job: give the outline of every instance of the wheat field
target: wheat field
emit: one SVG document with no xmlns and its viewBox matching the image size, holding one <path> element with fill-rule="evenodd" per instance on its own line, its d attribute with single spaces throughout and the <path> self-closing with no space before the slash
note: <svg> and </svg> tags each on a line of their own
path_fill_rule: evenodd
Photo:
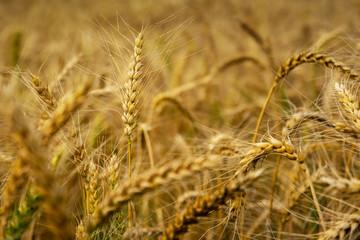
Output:
<svg viewBox="0 0 360 240">
<path fill-rule="evenodd" d="M 121 239 L 202 240 L 221 239 L 231 240 L 280 239 L 360 239 L 360 96 L 359 42 L 360 0 L 287 1 L 283 0 L 169 1 L 22 0 L 1 0 L 0 5 L 0 182 L 0 239 L 60 239 Z"/>
</svg>

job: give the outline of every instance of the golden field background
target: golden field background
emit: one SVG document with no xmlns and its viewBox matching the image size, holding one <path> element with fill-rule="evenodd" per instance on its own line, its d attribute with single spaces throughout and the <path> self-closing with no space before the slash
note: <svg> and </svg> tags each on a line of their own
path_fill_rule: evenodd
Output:
<svg viewBox="0 0 360 240">
<path fill-rule="evenodd" d="M 359 162 L 360 110 L 358 96 L 358 66 L 360 1 L 349 1 L 268 1 L 264 0 L 246 1 L 88 1 L 2 0 L 0 4 L 0 92 L 0 127 L 1 238 L 6 239 L 358 239 L 360 231 L 359 196 L 360 191 Z"/>
</svg>

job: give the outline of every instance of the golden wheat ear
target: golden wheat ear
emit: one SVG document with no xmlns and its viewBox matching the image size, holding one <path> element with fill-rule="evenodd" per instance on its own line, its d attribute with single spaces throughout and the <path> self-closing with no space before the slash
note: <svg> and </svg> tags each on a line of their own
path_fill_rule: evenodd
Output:
<svg viewBox="0 0 360 240">
<path fill-rule="evenodd" d="M 85 97 L 89 91 L 91 87 L 92 83 L 88 81 L 82 85 L 62 104 L 57 107 L 51 117 L 51 118 L 44 122 L 44 124 L 41 130 L 44 142 L 47 143 L 55 133 L 61 129 L 67 122 L 70 118 L 73 113 L 84 103 Z"/>
<path fill-rule="evenodd" d="M 128 72 L 124 87 L 124 97 L 122 106 L 124 111 L 122 118 L 125 126 L 124 129 L 124 133 L 130 138 L 132 137 L 133 131 L 137 125 L 139 114 L 139 109 L 138 111 L 139 103 L 139 96 L 141 89 L 141 84 L 140 80 L 142 72 L 143 49 L 144 35 L 143 31 L 139 33 L 139 34 L 135 40 L 134 49 L 133 55 L 131 56 L 131 60 L 128 67 Z"/>
<path fill-rule="evenodd" d="M 352 122 L 353 127 L 354 125 L 356 129 L 360 130 L 360 109 L 359 104 L 355 95 L 350 92 L 344 84 L 340 84 L 337 82 L 335 82 L 335 90 L 337 93 L 339 97 L 343 107 L 347 115 L 346 115 Z"/>
</svg>

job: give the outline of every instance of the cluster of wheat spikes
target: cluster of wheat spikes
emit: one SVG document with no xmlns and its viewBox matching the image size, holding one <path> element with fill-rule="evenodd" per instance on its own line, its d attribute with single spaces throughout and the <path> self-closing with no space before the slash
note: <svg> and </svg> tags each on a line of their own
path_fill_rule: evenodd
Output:
<svg viewBox="0 0 360 240">
<path fill-rule="evenodd" d="M 181 60 L 175 60 L 166 51 L 177 51 L 167 45 L 167 41 L 175 44 L 177 38 L 191 38 L 188 34 L 173 36 L 174 32 L 162 34 L 159 41 L 155 28 L 144 28 L 131 38 L 122 33 L 118 40 L 119 27 L 101 28 L 99 37 L 101 55 L 93 49 L 75 54 L 52 71 L 47 71 L 48 63 L 36 75 L 21 66 L 36 57 L 24 58 L 21 48 L 24 43 L 22 32 L 15 33 L 11 46 L 13 67 L 0 75 L 0 184 L 1 190 L 0 213 L 0 239 L 79 239 L 247 239 L 360 239 L 360 101 L 358 94 L 360 76 L 353 61 L 337 57 L 336 51 L 325 51 L 327 45 L 331 47 L 332 37 L 318 42 L 312 50 L 295 54 L 278 66 L 276 47 L 248 23 L 240 20 L 239 28 L 258 48 L 254 55 L 241 53 L 212 63 L 211 58 L 190 60 L 201 55 L 195 45 L 205 44 L 187 41 L 188 47 Z M 312 88 L 317 95 L 311 104 L 300 97 L 302 91 Z M 207 45 L 212 49 L 218 41 L 205 31 Z M 96 53 L 99 59 L 87 56 Z M 359 45 L 346 43 L 355 49 Z M 317 84 L 325 79 L 327 84 Z M 293 106 L 302 104 L 303 108 Z"/>
</svg>

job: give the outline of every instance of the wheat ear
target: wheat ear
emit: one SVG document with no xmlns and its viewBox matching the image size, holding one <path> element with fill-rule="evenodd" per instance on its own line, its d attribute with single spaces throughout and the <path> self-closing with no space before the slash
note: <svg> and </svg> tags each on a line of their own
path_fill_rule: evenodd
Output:
<svg viewBox="0 0 360 240">
<path fill-rule="evenodd" d="M 89 197 L 89 207 L 88 207 L 90 215 L 91 213 L 92 215 L 95 209 L 98 204 L 99 200 L 99 187 L 100 189 L 99 182 L 99 170 L 97 166 L 95 165 L 94 161 L 91 161 L 89 165 L 89 168 L 87 177 L 88 189 L 87 193 Z"/>
<path fill-rule="evenodd" d="M 355 178 L 348 179 L 344 178 L 341 178 L 321 177 L 315 181 L 318 183 L 323 184 L 326 186 L 327 190 L 333 192 L 343 194 L 351 194 L 360 193 L 360 180 Z"/>
<path fill-rule="evenodd" d="M 60 130 L 63 125 L 64 126 L 71 116 L 82 104 L 85 100 L 85 97 L 91 87 L 91 83 L 88 81 L 80 87 L 61 105 L 55 110 L 50 119 L 45 122 L 43 126 L 42 131 L 41 130 L 45 144 L 58 130 Z"/>
<path fill-rule="evenodd" d="M 120 163 L 119 158 L 115 154 L 111 156 L 108 167 L 107 168 L 107 179 L 111 188 L 112 189 L 113 189 L 115 185 L 119 182 L 120 178 L 120 170 L 119 172 Z"/>
<path fill-rule="evenodd" d="M 20 240 L 23 234 L 26 230 L 34 218 L 34 215 L 38 208 L 39 197 L 40 196 L 36 194 L 29 191 L 26 195 L 24 199 L 20 202 L 19 206 L 15 211 L 9 220 L 7 226 L 5 234 L 5 239 L 9 239 Z"/>
<path fill-rule="evenodd" d="M 347 112 L 347 116 L 352 120 L 353 124 L 356 128 L 360 130 L 360 111 L 359 104 L 358 104 L 356 96 L 351 93 L 345 86 L 344 84 L 340 84 L 337 82 L 335 82 L 335 89 L 341 99 L 341 101 L 346 112 Z"/>
<path fill-rule="evenodd" d="M 36 91 L 37 95 L 40 100 L 40 102 L 45 103 L 43 107 L 44 109 L 40 115 L 40 119 L 38 123 L 39 130 L 42 126 L 43 122 L 49 119 L 49 114 L 51 114 L 57 106 L 57 102 L 56 100 L 47 87 L 40 81 L 39 77 L 32 74 L 29 75 L 32 77 L 32 88 Z"/>
<path fill-rule="evenodd" d="M 145 35 L 141 31 L 135 40 L 134 51 L 129 64 L 129 69 L 128 73 L 127 78 L 124 85 L 124 97 L 122 106 L 124 111 L 122 118 L 125 126 L 124 129 L 124 133 L 130 138 L 132 137 L 133 131 L 137 125 L 138 121 L 139 113 L 138 107 L 139 103 L 140 85 L 140 78 L 142 73 L 143 47 L 143 41 L 144 43 L 143 35 Z"/>
<path fill-rule="evenodd" d="M 320 240 L 341 239 L 345 239 L 345 237 L 350 237 L 347 239 L 358 239 L 358 232 L 356 235 L 355 231 L 359 231 L 360 221 L 360 216 L 357 212 L 348 216 L 342 220 L 335 223 L 333 227 L 322 233 L 319 239 Z"/>
<path fill-rule="evenodd" d="M 168 240 L 179 239 L 181 234 L 187 233 L 189 225 L 197 223 L 199 217 L 208 215 L 211 211 L 216 210 L 221 206 L 226 204 L 226 200 L 230 199 L 234 199 L 239 193 L 244 192 L 246 187 L 253 183 L 263 172 L 263 170 L 257 170 L 259 171 L 253 172 L 245 177 L 238 177 L 241 179 L 236 179 L 231 181 L 223 188 L 218 190 L 214 193 L 199 197 L 197 197 L 196 201 L 192 204 L 187 205 L 186 209 L 180 213 L 176 214 L 174 222 L 170 223 L 167 228 L 164 232 L 161 240 Z"/>
<path fill-rule="evenodd" d="M 84 224 L 82 220 L 78 225 L 76 229 L 75 238 L 77 240 L 86 240 L 90 239 L 85 230 Z"/>
<path fill-rule="evenodd" d="M 97 228 L 105 221 L 109 218 L 109 216 L 120 208 L 122 204 L 127 202 L 136 196 L 146 193 L 146 192 L 171 183 L 175 181 L 178 181 L 197 174 L 207 169 L 215 167 L 217 162 L 216 159 L 209 157 L 200 157 L 200 158 L 182 163 L 166 165 L 158 169 L 152 169 L 138 176 L 134 179 L 130 179 L 119 185 L 115 186 L 114 190 L 108 194 L 105 198 L 97 207 L 94 213 L 90 218 L 87 225 L 89 234 Z"/>
<path fill-rule="evenodd" d="M 271 68 L 275 68 L 274 59 L 270 43 L 267 39 L 263 39 L 263 37 L 251 26 L 245 22 L 240 22 L 240 24 L 243 30 L 245 30 L 255 41 L 255 42 L 259 44 L 263 51 L 266 55 L 268 59 L 269 64 Z"/>
<path fill-rule="evenodd" d="M 271 88 L 266 99 L 259 116 L 255 131 L 253 138 L 253 142 L 256 142 L 257 133 L 258 133 L 263 116 L 268 104 L 275 89 L 280 81 L 289 74 L 289 72 L 298 66 L 304 63 L 315 63 L 322 64 L 327 67 L 335 70 L 345 75 L 351 79 L 355 80 L 359 79 L 359 75 L 351 70 L 350 68 L 339 62 L 338 62 L 332 58 L 327 56 L 323 54 L 315 53 L 301 53 L 290 58 L 283 64 L 280 67 L 276 75 Z"/>
<path fill-rule="evenodd" d="M 246 157 L 240 160 L 241 161 L 237 164 L 243 168 L 238 172 L 242 171 L 243 173 L 247 173 L 250 169 L 251 165 L 252 165 L 256 164 L 258 160 L 270 153 L 277 153 L 293 161 L 299 161 L 299 159 L 296 152 L 295 153 L 295 148 L 291 142 L 289 140 L 285 140 L 281 141 L 277 139 L 273 138 L 270 138 L 268 142 L 263 142 L 255 143 L 254 146 L 255 148 L 251 150 L 244 154 Z"/>
</svg>

